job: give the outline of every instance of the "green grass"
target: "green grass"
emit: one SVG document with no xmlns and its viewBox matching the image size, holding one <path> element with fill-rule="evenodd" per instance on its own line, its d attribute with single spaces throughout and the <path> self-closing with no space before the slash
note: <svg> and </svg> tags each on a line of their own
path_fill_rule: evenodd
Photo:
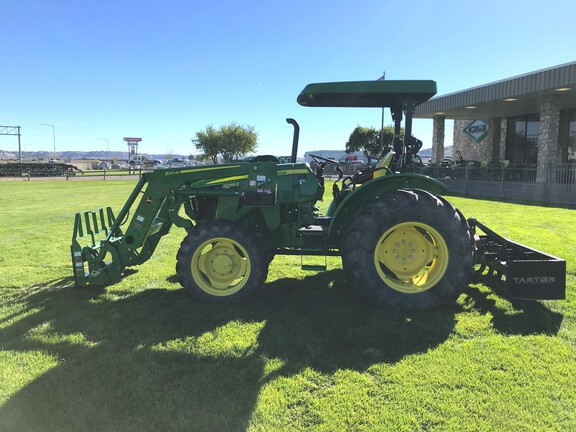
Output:
<svg viewBox="0 0 576 432">
<path fill-rule="evenodd" d="M 152 259 L 112 287 L 76 289 L 72 285 L 69 250 L 74 212 L 111 204 L 117 211 L 130 193 L 135 181 L 73 181 L 1 182 L 0 243 L 0 431 L 153 431 L 157 430 L 208 431 L 338 431 L 457 431 L 576 431 L 576 239 L 574 211 L 458 198 L 449 198 L 468 217 L 473 216 L 512 239 L 568 260 L 568 300 L 551 302 L 510 302 L 482 284 L 471 285 L 452 308 L 414 313 L 385 310 L 364 306 L 345 284 L 339 259 L 330 259 L 327 273 L 301 272 L 299 257 L 276 257 L 263 291 L 251 302 L 239 305 L 195 304 L 175 281 L 175 255 L 184 233 L 175 228 L 164 238 Z"/>
</svg>

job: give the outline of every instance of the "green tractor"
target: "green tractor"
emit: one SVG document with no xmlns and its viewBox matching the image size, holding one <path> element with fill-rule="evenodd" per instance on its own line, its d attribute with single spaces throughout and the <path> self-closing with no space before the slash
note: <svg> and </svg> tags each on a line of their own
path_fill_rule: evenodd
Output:
<svg viewBox="0 0 576 432">
<path fill-rule="evenodd" d="M 299 129 L 296 120 L 286 119 L 294 128 L 291 162 L 283 163 L 273 156 L 259 156 L 247 161 L 210 166 L 173 168 L 144 173 L 117 217 L 109 207 L 76 214 L 71 251 L 76 286 L 112 284 L 122 279 L 126 268 L 144 263 L 152 256 L 162 236 L 167 235 L 173 225 L 187 231 L 176 257 L 176 273 L 181 285 L 199 300 L 234 302 L 245 300 L 261 288 L 267 278 L 268 268 L 275 255 L 301 255 L 304 269 L 323 271 L 326 265 L 306 265 L 309 256 L 340 256 L 349 285 L 369 302 L 407 309 L 424 309 L 451 302 L 467 287 L 473 268 L 483 272 L 486 267 L 506 279 L 505 288 L 510 297 L 528 299 L 560 299 L 565 297 L 565 261 L 503 238 L 475 220 L 468 220 L 441 195 L 447 189 L 442 183 L 426 176 L 401 172 L 422 145 L 411 134 L 414 107 L 436 94 L 436 82 L 427 80 L 413 81 L 371 81 L 309 84 L 298 97 L 298 103 L 304 106 L 333 107 L 389 107 L 395 124 L 394 150 L 382 156 L 377 164 L 351 176 L 344 176 L 337 160 L 314 156 L 315 172 L 305 163 L 296 163 Z M 325 195 L 324 168 L 333 164 L 340 176 L 331 189 L 332 201 L 325 215 L 320 213 L 316 204 Z M 403 117 L 406 140 L 399 138 Z"/>
</svg>

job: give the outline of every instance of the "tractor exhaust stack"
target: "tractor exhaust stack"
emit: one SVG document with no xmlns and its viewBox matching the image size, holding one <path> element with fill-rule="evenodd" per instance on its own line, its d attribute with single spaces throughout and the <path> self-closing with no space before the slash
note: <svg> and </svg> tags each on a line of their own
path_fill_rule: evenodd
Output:
<svg viewBox="0 0 576 432">
<path fill-rule="evenodd" d="M 287 118 L 286 121 L 294 127 L 293 141 L 292 146 L 291 163 L 296 163 L 297 161 L 297 153 L 299 141 L 299 131 L 300 129 L 298 124 L 295 119 L 291 118 Z"/>
</svg>

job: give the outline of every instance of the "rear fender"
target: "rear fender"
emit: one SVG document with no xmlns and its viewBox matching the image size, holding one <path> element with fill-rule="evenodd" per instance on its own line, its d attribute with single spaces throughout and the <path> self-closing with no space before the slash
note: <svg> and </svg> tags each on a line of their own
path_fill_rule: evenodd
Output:
<svg viewBox="0 0 576 432">
<path fill-rule="evenodd" d="M 332 219 L 329 229 L 329 237 L 332 244 L 340 244 L 340 238 L 345 232 L 347 228 L 350 224 L 355 214 L 367 204 L 375 199 L 379 196 L 401 189 L 418 189 L 425 190 L 435 195 L 443 193 L 447 191 L 447 187 L 439 181 L 423 175 L 407 173 L 383 176 L 376 178 L 367 182 L 347 195 L 346 197 L 335 210 Z"/>
</svg>

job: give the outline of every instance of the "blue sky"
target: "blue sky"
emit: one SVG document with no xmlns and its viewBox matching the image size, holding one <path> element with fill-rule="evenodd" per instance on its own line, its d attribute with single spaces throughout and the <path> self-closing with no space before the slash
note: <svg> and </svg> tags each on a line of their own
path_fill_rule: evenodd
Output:
<svg viewBox="0 0 576 432">
<path fill-rule="evenodd" d="M 195 151 L 189 139 L 209 125 L 220 126 L 233 122 L 254 126 L 259 136 L 258 154 L 290 154 L 292 129 L 284 119 L 293 116 L 301 125 L 300 155 L 309 150 L 342 148 L 356 125 L 379 127 L 382 113 L 377 109 L 306 108 L 296 104 L 296 97 L 306 84 L 316 82 L 377 79 L 386 70 L 386 79 L 435 79 L 441 95 L 576 60 L 575 2 L 571 0 L 480 1 L 294 0 L 287 2 L 264 1 L 126 0 L 0 0 L 0 39 L 3 53 L 0 57 L 0 125 L 21 126 L 23 151 L 52 150 L 52 129 L 40 123 L 55 125 L 56 150 L 106 150 L 106 139 L 111 150 L 126 150 L 123 136 L 141 137 L 140 153 L 189 154 Z M 416 120 L 413 134 L 431 147 L 432 120 Z M 14 136 L 0 136 L 0 149 L 17 151 L 17 140 Z M 449 123 L 446 134 L 449 145 L 452 133 Z M 392 123 L 387 113 L 385 124 Z"/>
</svg>

